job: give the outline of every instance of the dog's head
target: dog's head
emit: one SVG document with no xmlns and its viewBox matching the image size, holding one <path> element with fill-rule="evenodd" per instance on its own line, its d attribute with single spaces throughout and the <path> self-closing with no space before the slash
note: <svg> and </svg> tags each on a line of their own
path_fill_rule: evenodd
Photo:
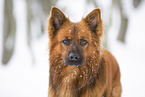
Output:
<svg viewBox="0 0 145 97">
<path fill-rule="evenodd" d="M 49 21 L 49 35 L 51 43 L 51 49 L 49 50 L 55 50 L 55 53 L 60 54 L 65 65 L 72 65 L 79 66 L 85 63 L 87 56 L 89 56 L 96 52 L 97 52 L 96 48 L 99 49 L 100 45 L 100 37 L 102 33 L 102 23 L 100 15 L 100 9 L 95 9 L 79 22 L 77 23 L 70 22 L 70 21 L 64 14 L 64 13 L 55 7 L 53 7 L 51 11 L 51 15 Z"/>
<path fill-rule="evenodd" d="M 64 13 L 55 7 L 53 7 L 51 11 L 51 13 L 48 24 L 49 41 L 50 47 L 50 81 L 54 86 L 58 87 L 59 83 L 61 85 L 67 85 L 72 87 L 76 85 L 72 84 L 72 83 L 77 81 L 78 85 L 75 87 L 81 87 L 85 84 L 90 82 L 98 72 L 100 56 L 100 38 L 102 34 L 102 23 L 100 9 L 95 9 L 79 22 L 75 23 L 71 22 L 64 14 Z"/>
</svg>

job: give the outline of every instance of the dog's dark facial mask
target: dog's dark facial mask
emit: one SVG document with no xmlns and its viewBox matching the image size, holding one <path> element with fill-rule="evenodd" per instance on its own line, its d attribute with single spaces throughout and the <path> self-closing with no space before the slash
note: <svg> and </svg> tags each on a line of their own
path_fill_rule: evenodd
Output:
<svg viewBox="0 0 145 97">
<path fill-rule="evenodd" d="M 78 66 L 82 65 L 85 60 L 83 53 L 83 50 L 81 46 L 80 47 L 80 43 L 79 40 L 76 40 L 75 36 L 74 39 L 71 40 L 69 45 L 68 50 L 65 55 L 63 59 L 63 60 L 66 66 L 67 65 L 71 65 Z M 68 39 L 67 41 L 69 41 Z"/>
</svg>

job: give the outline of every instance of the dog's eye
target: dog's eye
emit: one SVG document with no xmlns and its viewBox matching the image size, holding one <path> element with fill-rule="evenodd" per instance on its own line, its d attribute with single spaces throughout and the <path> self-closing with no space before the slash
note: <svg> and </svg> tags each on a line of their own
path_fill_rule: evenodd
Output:
<svg viewBox="0 0 145 97">
<path fill-rule="evenodd" d="M 80 43 L 83 47 L 84 46 L 88 43 L 86 40 L 82 39 L 81 38 Z"/>
<path fill-rule="evenodd" d="M 69 45 L 70 44 L 70 40 L 68 39 L 64 39 L 66 40 L 62 40 L 62 43 L 66 45 Z"/>
</svg>

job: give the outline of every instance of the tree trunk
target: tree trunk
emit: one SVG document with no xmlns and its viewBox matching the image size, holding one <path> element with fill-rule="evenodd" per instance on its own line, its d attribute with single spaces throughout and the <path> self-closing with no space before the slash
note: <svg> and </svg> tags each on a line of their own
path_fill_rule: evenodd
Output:
<svg viewBox="0 0 145 97">
<path fill-rule="evenodd" d="M 136 8 L 141 4 L 142 0 L 133 0 L 133 4 L 134 8 Z"/>
<path fill-rule="evenodd" d="M 121 19 L 120 17 L 121 23 L 118 36 L 117 35 L 117 40 L 122 41 L 120 42 L 125 43 L 125 38 L 128 25 L 128 18 L 124 15 L 123 11 L 123 7 L 122 0 L 113 0 L 113 2 L 115 5 L 116 6 L 117 6 L 120 13 L 120 15 Z"/>
<path fill-rule="evenodd" d="M 118 40 L 124 43 L 125 43 L 125 38 L 128 24 L 128 18 L 127 18 L 122 15 L 121 16 L 121 24 L 119 32 L 117 39 Z"/>
<path fill-rule="evenodd" d="M 15 19 L 13 15 L 13 0 L 4 0 L 4 22 L 3 26 L 4 24 L 3 28 L 4 26 L 3 31 L 3 47 L 2 58 L 2 62 L 3 64 L 7 64 L 11 58 L 14 50 L 15 40 L 16 28 L 16 24 Z"/>
</svg>

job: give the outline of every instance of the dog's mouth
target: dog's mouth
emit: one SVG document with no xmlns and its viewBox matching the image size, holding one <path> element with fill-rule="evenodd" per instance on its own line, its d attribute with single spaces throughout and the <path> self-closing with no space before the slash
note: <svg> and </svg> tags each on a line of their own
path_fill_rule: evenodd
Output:
<svg viewBox="0 0 145 97">
<path fill-rule="evenodd" d="M 81 61 L 70 61 L 68 60 L 64 62 L 65 65 L 76 66 L 80 66 L 84 63 L 80 60 Z"/>
<path fill-rule="evenodd" d="M 65 58 L 64 56 L 63 61 L 65 65 L 76 66 L 81 66 L 84 62 L 84 58 L 75 59 L 73 60 L 69 58 Z"/>
</svg>

